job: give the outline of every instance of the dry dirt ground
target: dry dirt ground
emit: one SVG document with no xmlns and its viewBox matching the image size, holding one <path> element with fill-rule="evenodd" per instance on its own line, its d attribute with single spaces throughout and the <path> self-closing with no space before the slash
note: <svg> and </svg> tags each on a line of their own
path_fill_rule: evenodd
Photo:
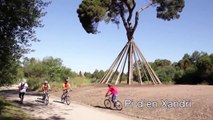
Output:
<svg viewBox="0 0 213 120">
<path fill-rule="evenodd" d="M 152 119 L 171 120 L 213 120 L 213 86 L 203 85 L 159 85 L 151 86 L 153 85 L 145 86 L 141 86 L 137 85 L 133 86 L 122 85 L 117 87 L 119 91 L 119 95 L 118 99 L 124 104 L 124 109 L 121 111 L 111 110 L 105 109 L 103 102 L 105 98 L 105 93 L 107 89 L 106 85 L 95 85 L 91 86 L 87 86 L 73 89 L 74 90 L 70 93 L 73 101 L 83 104 L 89 105 L 93 107 L 109 113 L 115 113 L 127 115 L 133 118 L 137 119 L 154 120 Z M 55 92 L 54 95 L 60 95 L 60 92 Z"/>
<path fill-rule="evenodd" d="M 30 114 L 33 120 L 60 120 L 108 120 L 110 117 L 110 120 L 131 120 L 132 118 L 128 116 L 123 115 L 119 115 L 106 112 L 100 110 L 90 106 L 82 105 L 72 102 L 69 106 L 64 104 L 60 102 L 60 97 L 54 96 L 52 93 L 50 96 L 50 101 L 49 105 L 45 106 L 41 99 L 41 94 L 37 92 L 28 92 L 25 97 L 24 99 L 24 103 L 20 104 L 18 96 L 17 87 L 18 86 L 12 86 L 14 87 L 5 88 L 1 88 L 0 91 L 0 96 L 11 101 L 12 101 L 12 103 L 17 105 L 21 107 L 25 112 Z"/>
<path fill-rule="evenodd" d="M 64 104 L 60 103 L 60 99 L 61 91 L 51 91 L 50 102 L 49 106 L 44 106 L 40 98 L 40 94 L 33 92 L 29 92 L 25 98 L 24 105 L 21 106 L 24 110 L 30 113 L 33 117 L 41 119 L 60 120 L 102 120 L 107 119 L 114 120 L 138 120 L 136 119 L 145 120 L 209 120 L 213 120 L 213 86 L 201 85 L 154 85 L 156 86 L 148 85 L 150 86 L 145 85 L 141 86 L 137 85 L 133 86 L 122 85 L 117 87 L 119 91 L 119 95 L 118 99 L 123 103 L 124 107 L 123 111 L 110 110 L 105 108 L 103 102 L 105 98 L 105 93 L 107 89 L 106 85 L 95 85 L 91 86 L 86 86 L 78 88 L 73 88 L 73 90 L 70 94 L 72 101 L 72 103 L 68 106 Z M 0 90 L 0 95 L 6 98 L 11 100 L 15 103 L 18 103 L 17 94 L 17 90 L 5 88 L 4 90 Z"/>
</svg>

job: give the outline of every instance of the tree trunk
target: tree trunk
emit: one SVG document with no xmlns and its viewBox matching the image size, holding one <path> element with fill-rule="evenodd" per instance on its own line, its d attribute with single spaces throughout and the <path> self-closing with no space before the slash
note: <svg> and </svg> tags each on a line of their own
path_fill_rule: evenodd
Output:
<svg viewBox="0 0 213 120">
<path fill-rule="evenodd" d="M 130 44 L 128 52 L 128 77 L 127 84 L 131 85 L 131 84 L 133 80 L 133 47 L 132 43 L 133 39 L 128 41 L 130 42 Z"/>
</svg>

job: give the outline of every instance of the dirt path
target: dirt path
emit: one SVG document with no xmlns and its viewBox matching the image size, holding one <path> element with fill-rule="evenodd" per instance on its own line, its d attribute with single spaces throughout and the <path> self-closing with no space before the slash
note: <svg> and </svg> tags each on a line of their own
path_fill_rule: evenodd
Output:
<svg viewBox="0 0 213 120">
<path fill-rule="evenodd" d="M 1 88 L 1 92 L 0 95 L 2 95 L 6 97 L 7 99 L 11 100 L 16 104 L 20 105 L 22 109 L 28 113 L 32 114 L 32 116 L 38 119 L 58 120 L 100 120 L 98 119 L 104 120 L 108 120 L 110 117 L 110 120 L 132 120 L 132 118 L 128 118 L 127 116 L 124 116 L 113 114 L 109 112 L 101 111 L 93 107 L 86 106 L 80 105 L 74 102 L 72 102 L 69 106 L 64 104 L 60 102 L 60 99 L 54 96 L 50 96 L 50 102 L 48 106 L 45 106 L 42 102 L 41 97 L 38 93 L 28 92 L 25 98 L 24 99 L 24 104 L 22 105 L 19 104 L 17 91 L 15 88 L 17 87 L 15 86 L 7 88 Z"/>
</svg>

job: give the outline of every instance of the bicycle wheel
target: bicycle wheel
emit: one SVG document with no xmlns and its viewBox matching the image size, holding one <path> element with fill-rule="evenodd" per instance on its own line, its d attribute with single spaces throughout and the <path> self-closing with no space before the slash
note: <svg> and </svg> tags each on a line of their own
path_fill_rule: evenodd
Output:
<svg viewBox="0 0 213 120">
<path fill-rule="evenodd" d="M 69 105 L 71 103 L 70 98 L 69 96 L 66 96 L 65 99 L 67 105 Z"/>
<path fill-rule="evenodd" d="M 45 95 L 44 104 L 47 105 L 49 104 L 49 99 L 48 94 L 46 97 Z"/>
<path fill-rule="evenodd" d="M 120 111 L 124 108 L 123 107 L 122 103 L 118 100 L 117 99 L 116 105 L 116 109 Z"/>
<path fill-rule="evenodd" d="M 65 101 L 65 99 L 62 94 L 61 98 L 61 102 L 64 103 Z"/>
<path fill-rule="evenodd" d="M 106 108 L 111 108 L 111 101 L 109 99 L 105 99 L 104 104 Z"/>
</svg>

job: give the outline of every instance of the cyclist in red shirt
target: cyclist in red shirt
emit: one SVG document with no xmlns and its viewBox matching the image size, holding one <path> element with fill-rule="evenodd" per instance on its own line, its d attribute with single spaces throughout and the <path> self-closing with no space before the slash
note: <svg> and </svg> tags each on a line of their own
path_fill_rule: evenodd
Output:
<svg viewBox="0 0 213 120">
<path fill-rule="evenodd" d="M 108 88 L 109 87 L 107 91 L 105 96 L 107 97 L 110 92 L 112 95 L 112 100 L 114 104 L 116 101 L 116 99 L 118 95 L 118 91 L 115 87 L 110 84 L 108 84 Z"/>
<path fill-rule="evenodd" d="M 44 100 L 45 93 L 49 91 L 50 89 L 50 85 L 49 85 L 47 80 L 45 80 L 42 86 L 43 96 L 42 100 L 43 99 Z"/>
</svg>

